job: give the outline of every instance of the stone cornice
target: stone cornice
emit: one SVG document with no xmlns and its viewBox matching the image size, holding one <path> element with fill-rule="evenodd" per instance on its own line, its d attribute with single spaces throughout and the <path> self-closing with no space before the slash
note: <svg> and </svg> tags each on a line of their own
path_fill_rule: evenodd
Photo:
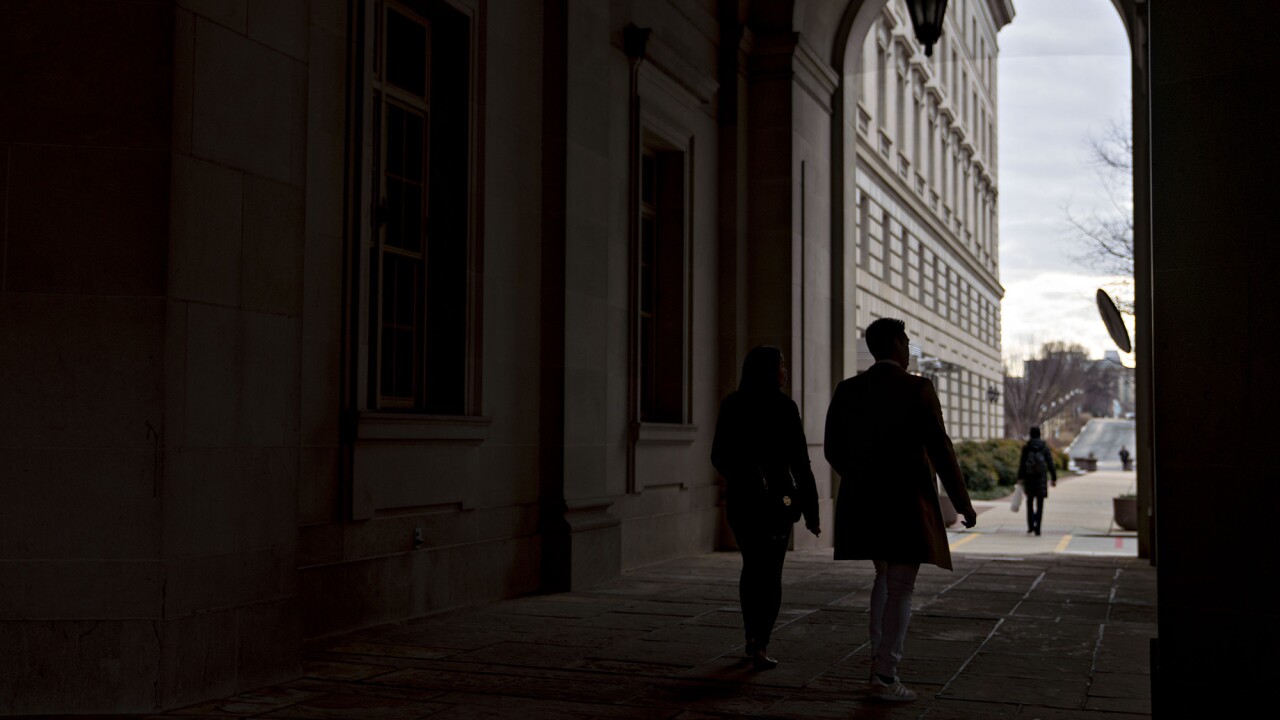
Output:
<svg viewBox="0 0 1280 720">
<path fill-rule="evenodd" d="M 645 62 L 641 63 L 641 72 L 660 83 L 667 82 L 679 94 L 686 95 L 688 104 L 703 105 L 710 103 L 719 87 L 718 81 L 682 57 L 676 49 L 667 43 L 656 33 L 651 33 L 643 46 L 643 58 Z"/>
<path fill-rule="evenodd" d="M 896 28 L 901 22 L 894 10 L 891 3 L 886 3 L 882 9 L 882 17 L 887 24 L 889 28 Z"/>
<path fill-rule="evenodd" d="M 839 76 L 809 45 L 804 38 L 797 35 L 797 41 L 795 46 L 793 67 L 797 81 L 828 113 L 832 112 L 832 98 L 839 85 Z"/>
<path fill-rule="evenodd" d="M 1003 27 L 1011 23 L 1015 16 L 1016 12 L 1013 5 L 1012 0 L 988 0 L 987 5 L 990 10 L 995 26 L 997 32 Z"/>
</svg>

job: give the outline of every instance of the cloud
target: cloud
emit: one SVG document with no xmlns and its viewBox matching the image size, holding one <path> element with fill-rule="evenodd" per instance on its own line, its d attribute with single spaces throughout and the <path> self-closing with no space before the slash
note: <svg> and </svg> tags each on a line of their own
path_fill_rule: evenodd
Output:
<svg viewBox="0 0 1280 720">
<path fill-rule="evenodd" d="M 1082 343 L 1098 358 L 1105 349 L 1116 349 L 1099 318 L 1094 297 L 1097 288 L 1110 286 L 1115 279 L 1096 273 L 1078 261 L 1084 249 L 1067 221 L 1066 207 L 1078 215 L 1113 212 L 1108 190 L 1093 164 L 1088 138 L 1102 134 L 1112 121 L 1126 122 L 1130 115 L 1129 47 L 1123 26 L 1110 0 L 1019 0 L 1015 21 L 1000 32 L 999 100 L 1000 273 L 1006 292 L 1002 305 L 1005 356 L 1053 339 Z"/>
<path fill-rule="evenodd" d="M 1101 358 L 1106 350 L 1118 350 L 1102 322 L 1096 303 L 1096 291 L 1114 284 L 1118 279 L 1113 276 L 1080 274 L 1057 271 L 1043 271 L 1005 282 L 1006 293 L 1002 306 L 1002 320 L 1003 354 L 1006 358 L 1032 355 L 1043 342 L 1056 341 L 1078 342 L 1090 350 L 1091 357 Z M 1121 357 L 1129 365 L 1133 364 L 1133 357 L 1122 353 Z"/>
</svg>

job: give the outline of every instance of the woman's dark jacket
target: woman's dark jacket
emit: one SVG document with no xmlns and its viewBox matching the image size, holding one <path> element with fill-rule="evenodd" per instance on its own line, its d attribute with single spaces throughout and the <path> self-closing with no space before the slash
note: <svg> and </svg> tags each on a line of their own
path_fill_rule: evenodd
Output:
<svg viewBox="0 0 1280 720">
<path fill-rule="evenodd" d="M 779 390 L 752 391 L 737 390 L 722 400 L 716 428 L 711 458 L 714 466 L 726 480 L 726 503 L 731 522 L 758 523 L 763 526 L 772 524 L 777 515 L 767 497 L 762 475 L 772 481 L 784 481 L 789 473 L 795 480 L 798 504 L 807 525 L 816 526 L 818 522 L 818 500 L 815 480 L 811 470 L 807 444 L 798 408 L 793 400 Z"/>
<path fill-rule="evenodd" d="M 1018 467 L 1019 479 L 1023 481 L 1025 494 L 1030 497 L 1047 497 L 1048 491 L 1047 478 L 1051 475 L 1056 484 L 1056 469 L 1051 451 L 1042 438 L 1035 438 L 1030 440 L 1023 446 Z M 1041 453 L 1045 459 L 1046 471 L 1037 475 L 1024 471 L 1028 466 L 1028 456 L 1033 453 Z"/>
</svg>

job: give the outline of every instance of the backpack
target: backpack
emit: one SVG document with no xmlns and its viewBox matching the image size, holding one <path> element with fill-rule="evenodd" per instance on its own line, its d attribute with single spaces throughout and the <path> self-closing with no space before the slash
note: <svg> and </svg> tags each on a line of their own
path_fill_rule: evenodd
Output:
<svg viewBox="0 0 1280 720">
<path fill-rule="evenodd" d="M 1033 478 L 1037 479 L 1045 476 L 1048 471 L 1048 465 L 1045 458 L 1045 449 L 1036 448 L 1024 456 L 1020 474 L 1023 478 Z"/>
</svg>

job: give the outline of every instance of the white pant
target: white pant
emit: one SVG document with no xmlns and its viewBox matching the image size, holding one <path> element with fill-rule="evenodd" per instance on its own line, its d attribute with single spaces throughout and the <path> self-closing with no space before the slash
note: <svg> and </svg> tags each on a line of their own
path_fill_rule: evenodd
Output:
<svg viewBox="0 0 1280 720">
<path fill-rule="evenodd" d="M 870 606 L 870 638 L 873 655 L 872 668 L 874 673 L 887 677 L 896 677 L 896 669 L 901 658 L 911 610 L 911 604 L 915 581 L 919 570 L 919 564 L 890 563 L 878 560 L 873 562 L 876 570 L 876 576 L 872 591 Z"/>
</svg>

